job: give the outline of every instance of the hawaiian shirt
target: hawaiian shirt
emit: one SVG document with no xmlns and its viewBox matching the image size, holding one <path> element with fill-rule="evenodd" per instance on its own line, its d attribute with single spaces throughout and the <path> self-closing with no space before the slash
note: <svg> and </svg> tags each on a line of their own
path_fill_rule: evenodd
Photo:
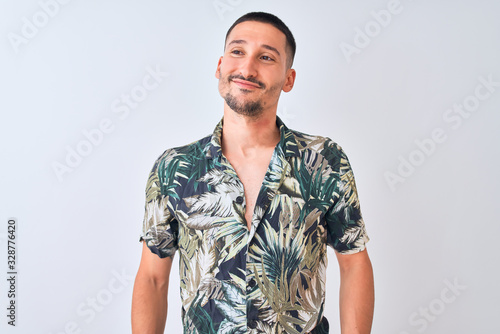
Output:
<svg viewBox="0 0 500 334">
<path fill-rule="evenodd" d="M 277 117 L 276 122 L 280 132 L 280 141 L 275 148 L 257 199 L 250 230 L 245 219 L 246 202 L 243 185 L 234 169 L 221 152 L 222 118 L 211 135 L 185 146 L 168 149 L 155 161 L 147 182 L 145 213 L 140 240 L 144 240 L 151 251 L 162 257 L 173 257 L 175 252 L 179 251 L 180 290 L 184 333 L 223 334 L 262 333 L 328 333 L 328 321 L 324 315 L 327 256 L 327 244 L 343 255 L 362 251 L 369 240 L 361 214 L 354 177 L 348 160 L 341 147 L 329 138 L 304 134 L 290 129 Z"/>
</svg>

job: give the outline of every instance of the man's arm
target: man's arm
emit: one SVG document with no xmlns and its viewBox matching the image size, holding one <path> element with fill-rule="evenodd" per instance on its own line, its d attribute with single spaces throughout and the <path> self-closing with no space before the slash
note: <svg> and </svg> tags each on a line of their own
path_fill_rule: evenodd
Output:
<svg viewBox="0 0 500 334">
<path fill-rule="evenodd" d="M 366 249 L 358 253 L 345 255 L 335 252 L 339 263 L 341 280 L 340 289 L 340 312 L 341 334 L 366 334 L 370 333 L 372 324 L 374 307 L 374 287 L 373 272 L 371 263 Z"/>
<path fill-rule="evenodd" d="M 132 301 L 132 313 L 131 317 L 132 323 L 132 334 L 162 334 L 164 331 L 167 313 L 167 301 L 169 278 L 172 262 L 172 257 L 161 258 L 157 255 L 151 252 L 143 240 L 142 257 L 134 285 Z"/>
</svg>

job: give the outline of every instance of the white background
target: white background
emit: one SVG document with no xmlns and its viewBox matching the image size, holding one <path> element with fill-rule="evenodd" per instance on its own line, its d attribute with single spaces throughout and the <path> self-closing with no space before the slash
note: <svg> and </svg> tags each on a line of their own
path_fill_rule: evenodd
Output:
<svg viewBox="0 0 500 334">
<path fill-rule="evenodd" d="M 498 248 L 496 244 L 500 230 L 497 217 L 500 123 L 500 3 L 494 0 L 458 1 L 402 0 L 387 24 L 379 25 L 371 12 L 388 9 L 390 1 L 249 1 L 242 0 L 154 1 L 72 1 L 52 8 L 52 16 L 45 14 L 39 1 L 2 0 L 0 4 L 0 147 L 1 151 L 0 218 L 0 269 L 0 333 L 129 333 L 133 281 L 140 259 L 141 245 L 138 240 L 143 217 L 147 176 L 156 158 L 167 148 L 192 142 L 212 132 L 223 112 L 214 74 L 226 31 L 235 19 L 249 11 L 262 10 L 277 14 L 294 32 L 298 48 L 294 67 L 297 72 L 296 87 L 280 99 L 279 113 L 289 128 L 330 137 L 346 150 L 355 174 L 364 218 L 371 241 L 367 246 L 375 269 L 376 303 L 373 333 L 494 333 L 499 331 Z M 17 315 L 15 328 L 7 325 L 7 219 L 17 218 Z M 334 333 L 340 333 L 338 315 L 338 268 L 333 251 L 329 250 L 328 288 L 326 313 Z M 121 94 L 138 93 L 149 68 L 169 73 L 125 116 Z M 178 268 L 173 268 L 166 333 L 181 333 Z M 98 128 L 107 119 L 112 129 L 89 148 L 83 132 Z M 79 148 L 88 153 L 59 176 L 53 165 L 65 166 L 69 150 Z M 467 101 L 474 109 L 466 119 L 446 111 Z M 476 87 L 490 76 L 496 86 L 478 89 L 484 100 L 474 99 Z M 441 129 L 441 142 L 431 145 L 428 140 L 437 127 Z M 386 173 L 398 174 L 398 165 L 403 174 L 392 187 Z M 412 161 L 418 166 L 403 171 L 402 161 Z M 358 46 L 357 52 L 347 56 L 341 48 Z M 427 154 L 418 148 L 418 141 L 427 143 Z M 372 29 L 364 39 L 358 35 L 367 28 Z M 458 284 L 460 288 L 450 291 L 447 284 Z M 38 31 L 26 27 L 36 22 Z"/>
</svg>

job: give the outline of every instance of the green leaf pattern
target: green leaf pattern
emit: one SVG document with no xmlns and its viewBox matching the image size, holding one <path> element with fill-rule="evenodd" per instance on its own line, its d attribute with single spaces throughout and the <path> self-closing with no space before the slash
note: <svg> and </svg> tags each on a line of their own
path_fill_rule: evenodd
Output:
<svg viewBox="0 0 500 334">
<path fill-rule="evenodd" d="M 145 212 L 140 240 L 144 240 L 151 251 L 162 257 L 173 256 L 178 250 L 184 333 L 231 334 L 258 333 L 328 333 L 328 323 L 324 314 L 327 258 L 326 247 L 331 246 L 338 252 L 348 254 L 362 251 L 369 240 L 361 214 L 354 178 L 349 162 L 342 148 L 329 138 L 309 135 L 288 129 L 277 116 L 281 139 L 275 149 L 258 196 L 250 230 L 245 220 L 246 205 L 242 182 L 220 149 L 223 119 L 218 124 L 212 134 L 188 145 L 166 150 L 155 162 L 147 181 Z"/>
</svg>

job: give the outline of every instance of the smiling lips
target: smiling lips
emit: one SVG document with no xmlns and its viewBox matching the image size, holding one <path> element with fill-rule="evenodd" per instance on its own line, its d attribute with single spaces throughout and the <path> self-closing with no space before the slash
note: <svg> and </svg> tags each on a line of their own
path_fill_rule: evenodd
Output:
<svg viewBox="0 0 500 334">
<path fill-rule="evenodd" d="M 238 79 L 232 79 L 232 80 L 235 84 L 241 88 L 248 89 L 261 88 L 261 86 L 260 85 L 246 80 Z"/>
</svg>

